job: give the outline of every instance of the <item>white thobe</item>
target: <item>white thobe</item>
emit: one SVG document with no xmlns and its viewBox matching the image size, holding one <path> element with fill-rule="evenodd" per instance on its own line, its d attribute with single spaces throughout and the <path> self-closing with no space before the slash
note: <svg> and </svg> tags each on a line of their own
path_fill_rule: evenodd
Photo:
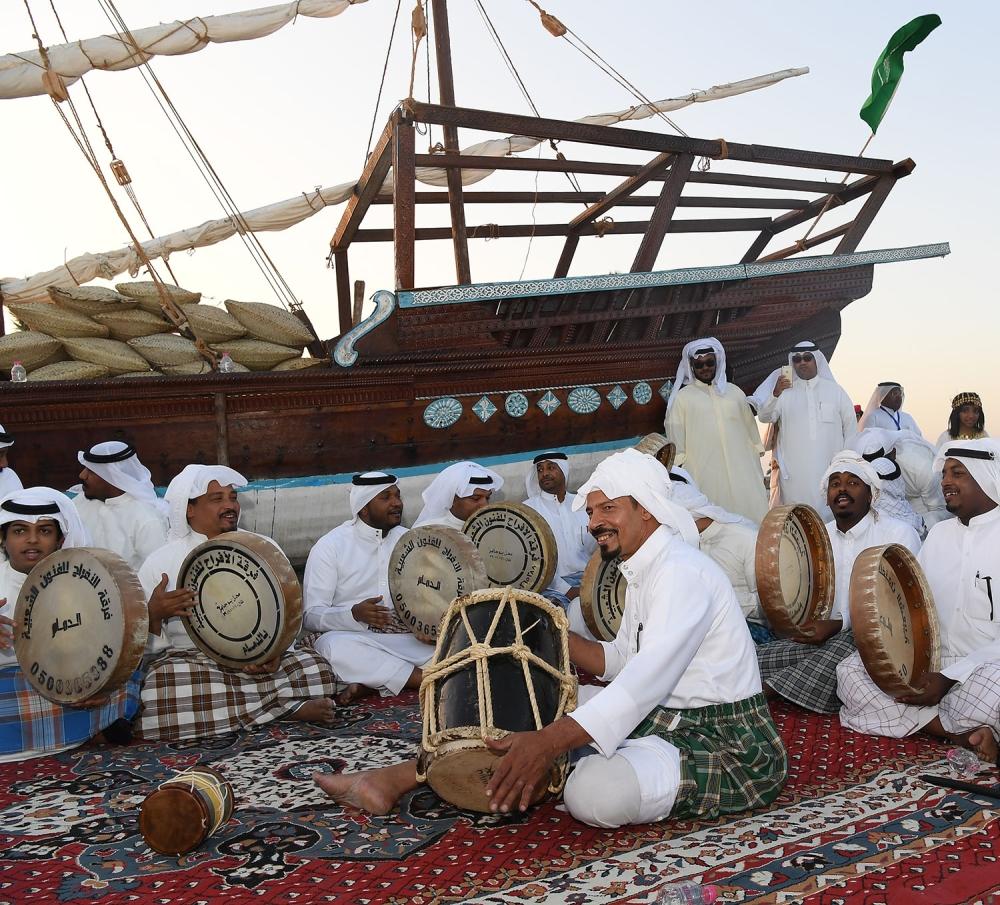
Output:
<svg viewBox="0 0 1000 905">
<path fill-rule="evenodd" d="M 678 748 L 655 735 L 631 740 L 628 736 L 654 708 L 687 709 L 744 700 L 760 693 L 762 688 L 752 640 L 730 583 L 717 565 L 662 525 L 619 567 L 627 582 L 625 610 L 614 642 L 602 642 L 606 669 L 600 679 L 611 683 L 590 696 L 570 716 L 591 736 L 593 745 L 606 759 L 617 753 L 629 761 L 639 781 L 642 822 L 659 820 L 670 814 L 680 781 L 680 762 Z"/>
<path fill-rule="evenodd" d="M 757 531 L 742 524 L 713 521 L 699 534 L 700 550 L 720 566 L 732 586 L 745 619 L 764 624 L 765 620 L 761 610 L 756 585 L 755 564 Z"/>
<path fill-rule="evenodd" d="M 795 379 L 790 388 L 784 390 L 778 397 L 770 396 L 759 409 L 758 416 L 763 423 L 777 423 L 776 457 L 779 465 L 779 505 L 805 503 L 815 508 L 826 521 L 833 516 L 820 489 L 820 482 L 835 453 L 843 450 L 857 431 L 857 422 L 852 402 L 846 392 L 835 381 L 818 377 L 809 380 Z"/>
<path fill-rule="evenodd" d="M 850 607 L 850 580 L 855 561 L 862 552 L 872 547 L 893 543 L 901 544 L 916 555 L 921 547 L 919 535 L 911 526 L 899 520 L 880 514 L 876 520 L 870 510 L 860 521 L 846 532 L 842 532 L 837 526 L 835 521 L 828 522 L 825 526 L 830 539 L 834 557 L 835 597 L 829 618 L 843 620 L 843 630 L 851 626 Z"/>
<path fill-rule="evenodd" d="M 0 498 L 17 491 L 24 489 L 22 483 L 16 472 L 8 466 L 0 469 Z"/>
<path fill-rule="evenodd" d="M 558 560 L 554 577 L 550 585 L 551 590 L 564 594 L 572 587 L 563 577 L 584 570 L 597 545 L 588 529 L 589 519 L 584 509 L 573 511 L 573 495 L 567 492 L 562 503 L 555 494 L 541 492 L 526 499 L 524 503 L 542 516 L 550 527 L 556 540 Z"/>
<path fill-rule="evenodd" d="M 24 581 L 27 575 L 14 569 L 8 561 L 2 561 L 0 565 L 0 600 L 5 600 L 0 609 L 0 614 L 13 620 L 17 599 Z M 5 649 L 0 649 L 0 668 L 17 665 L 18 661 L 13 647 Z"/>
<path fill-rule="evenodd" d="M 449 511 L 448 512 L 436 514 L 432 513 L 422 513 L 413 526 L 414 528 L 438 525 L 451 528 L 462 533 L 464 526 L 464 521 L 458 518 Z"/>
<path fill-rule="evenodd" d="M 154 506 L 125 493 L 105 501 L 88 499 L 81 493 L 76 496 L 73 501 L 90 536 L 93 546 L 110 550 L 123 558 L 137 572 L 151 554 L 166 544 L 167 528 L 165 516 Z"/>
<path fill-rule="evenodd" d="M 728 384 L 725 394 L 720 394 L 714 385 L 696 381 L 683 387 L 678 393 L 665 418 L 665 433 L 676 448 L 675 464 L 688 470 L 704 494 L 715 504 L 731 512 L 739 513 L 759 525 L 767 511 L 768 503 L 760 462 L 763 447 L 757 426 L 745 395 L 736 385 Z"/>
<path fill-rule="evenodd" d="M 386 535 L 357 518 L 342 523 L 318 540 L 308 555 L 304 578 L 304 628 L 323 633 L 313 646 L 331 665 L 338 678 L 347 683 L 358 683 L 377 690 L 384 695 L 399 694 L 415 667 L 423 667 L 433 654 L 434 646 L 420 641 L 410 632 L 397 633 L 377 632 L 354 618 L 351 607 L 371 597 L 382 597 L 381 604 L 391 610 L 393 606 L 388 580 L 388 562 L 394 546 L 408 530 L 401 526 L 393 527 Z"/>
<path fill-rule="evenodd" d="M 901 410 L 896 412 L 881 406 L 870 414 L 866 423 L 866 428 L 878 428 L 890 431 L 909 430 L 919 437 L 923 436 L 916 422 L 912 416 Z"/>
<path fill-rule="evenodd" d="M 898 736 L 914 733 L 940 714 L 946 731 L 958 731 L 976 726 L 946 725 L 946 710 L 950 720 L 961 719 L 962 714 L 949 706 L 951 697 L 961 698 L 962 684 L 970 681 L 979 668 L 1000 664 L 1000 506 L 970 520 L 968 526 L 955 518 L 938 523 L 931 528 L 918 556 L 932 593 L 939 620 L 942 674 L 958 683 L 937 705 L 917 707 L 900 704 L 878 691 L 862 668 L 838 673 L 839 689 L 844 686 L 841 722 L 858 731 Z M 1000 735 L 995 716 L 1000 710 L 1000 688 L 990 681 L 979 693 L 993 696 L 985 709 L 995 715 L 991 726 L 995 736 Z"/>
</svg>

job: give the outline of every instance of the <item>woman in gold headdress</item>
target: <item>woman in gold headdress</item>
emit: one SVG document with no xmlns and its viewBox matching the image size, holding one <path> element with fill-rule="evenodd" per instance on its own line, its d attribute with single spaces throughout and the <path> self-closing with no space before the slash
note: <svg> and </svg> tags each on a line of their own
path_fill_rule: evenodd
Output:
<svg viewBox="0 0 1000 905">
<path fill-rule="evenodd" d="M 952 410 L 950 415 L 948 429 L 941 434 L 936 445 L 940 448 L 942 444 L 954 440 L 968 440 L 986 438 L 990 436 L 984 429 L 985 419 L 980 396 L 974 392 L 961 392 L 952 399 Z"/>
</svg>

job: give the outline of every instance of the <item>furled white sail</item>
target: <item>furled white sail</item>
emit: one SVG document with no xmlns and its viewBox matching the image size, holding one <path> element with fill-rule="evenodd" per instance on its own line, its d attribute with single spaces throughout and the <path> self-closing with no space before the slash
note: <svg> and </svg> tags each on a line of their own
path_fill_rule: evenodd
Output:
<svg viewBox="0 0 1000 905">
<path fill-rule="evenodd" d="M 51 68 L 70 85 L 92 69 L 116 71 L 133 68 L 158 55 L 181 55 L 201 50 L 210 43 L 223 43 L 255 39 L 272 34 L 301 16 L 313 18 L 327 18 L 337 16 L 352 5 L 367 0 L 299 0 L 276 5 L 216 16 L 197 17 L 134 30 L 132 34 L 142 52 L 140 56 L 128 38 L 120 34 L 101 36 L 47 48 Z M 36 49 L 0 56 L 0 100 L 47 94 L 42 78 L 44 70 L 40 54 Z"/>
<path fill-rule="evenodd" d="M 303 221 L 325 207 L 338 204 L 351 198 L 357 181 L 352 181 L 324 188 L 243 213 L 243 224 L 238 225 L 234 218 L 229 217 L 208 221 L 197 226 L 143 242 L 142 247 L 151 261 L 179 251 L 214 245 L 242 231 L 280 231 Z M 96 279 L 110 280 L 124 272 L 136 274 L 141 264 L 134 249 L 128 246 L 113 251 L 80 255 L 55 268 L 20 280 L 12 279 L 0 281 L 4 302 L 47 300 L 46 287 L 82 285 Z M 808 68 L 790 69 L 715 87 L 683 96 L 623 110 L 584 117 L 576 122 L 605 125 L 648 118 L 659 112 L 668 112 L 696 103 L 732 96 L 772 85 L 787 78 L 808 73 Z M 463 155 L 505 156 L 530 150 L 541 143 L 539 139 L 525 136 L 509 136 L 487 140 L 463 149 Z M 443 168 L 417 167 L 417 178 L 422 183 L 438 186 L 446 185 L 446 172 Z M 489 176 L 494 170 L 462 170 L 462 183 L 473 184 Z M 391 186 L 391 172 L 385 183 L 386 190 Z"/>
</svg>

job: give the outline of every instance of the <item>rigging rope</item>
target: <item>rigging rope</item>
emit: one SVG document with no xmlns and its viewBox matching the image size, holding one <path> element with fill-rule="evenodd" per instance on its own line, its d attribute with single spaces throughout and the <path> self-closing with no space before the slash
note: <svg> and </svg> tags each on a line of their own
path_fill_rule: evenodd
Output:
<svg viewBox="0 0 1000 905">
<path fill-rule="evenodd" d="M 378 92 L 374 108 L 370 132 L 366 148 L 365 157 L 362 163 L 362 172 L 370 154 L 372 141 L 379 108 L 386 79 L 386 76 L 393 42 L 396 31 L 402 0 L 397 0 L 397 4 L 393 20 L 393 24 L 386 52 L 383 69 Z"/>
</svg>

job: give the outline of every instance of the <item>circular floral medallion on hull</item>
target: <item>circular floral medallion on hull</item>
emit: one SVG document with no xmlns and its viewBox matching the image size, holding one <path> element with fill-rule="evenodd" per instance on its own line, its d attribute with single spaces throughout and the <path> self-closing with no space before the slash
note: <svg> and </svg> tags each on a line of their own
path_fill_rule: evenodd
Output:
<svg viewBox="0 0 1000 905">
<path fill-rule="evenodd" d="M 428 404 L 423 413 L 423 419 L 426 425 L 435 429 L 442 429 L 450 427 L 458 421 L 462 413 L 462 404 L 455 397 L 443 397 L 434 400 Z"/>
</svg>

